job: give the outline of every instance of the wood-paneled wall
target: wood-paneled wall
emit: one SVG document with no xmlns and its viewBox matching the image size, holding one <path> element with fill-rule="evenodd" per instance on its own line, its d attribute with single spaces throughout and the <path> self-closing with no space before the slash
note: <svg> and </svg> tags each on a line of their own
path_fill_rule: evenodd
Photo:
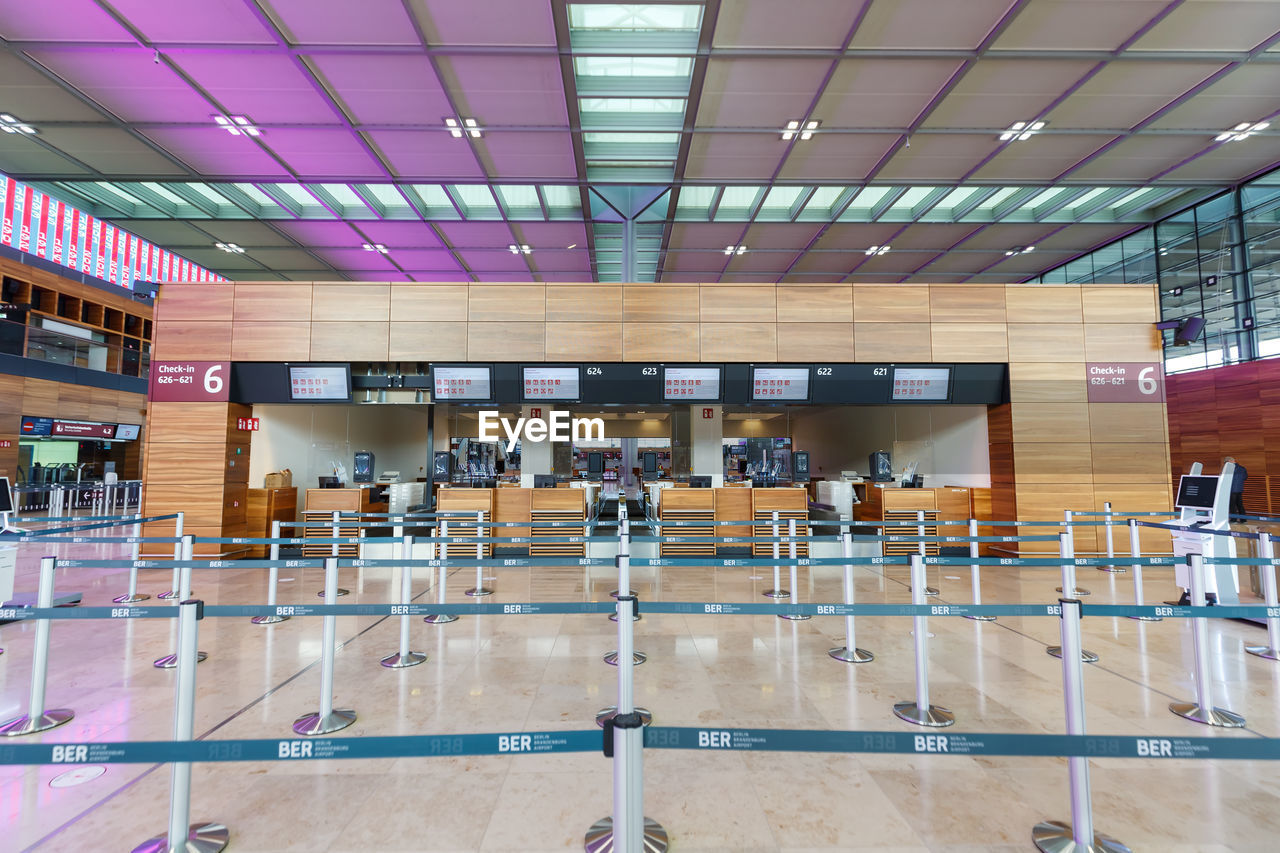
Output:
<svg viewBox="0 0 1280 853">
<path fill-rule="evenodd" d="M 1008 362 L 1012 402 L 991 412 L 994 515 L 1036 520 L 1061 518 L 1063 509 L 1098 509 L 1109 499 L 1117 509 L 1166 509 L 1169 505 L 1169 454 L 1164 404 L 1088 404 L 1086 362 L 1161 362 L 1156 295 L 1152 286 L 781 284 L 562 284 L 313 283 L 305 284 L 164 285 L 157 306 L 155 357 L 242 361 L 327 360 L 358 361 L 593 361 Z M 1077 537 L 1082 551 L 1095 545 L 1088 531 Z"/>
</svg>

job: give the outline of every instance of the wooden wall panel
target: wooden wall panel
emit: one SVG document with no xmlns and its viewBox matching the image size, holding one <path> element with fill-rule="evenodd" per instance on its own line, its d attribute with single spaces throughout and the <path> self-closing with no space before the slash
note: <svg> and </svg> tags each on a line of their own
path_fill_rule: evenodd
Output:
<svg viewBox="0 0 1280 853">
<path fill-rule="evenodd" d="M 1005 298 L 1006 288 L 1002 286 L 956 285 L 931 285 L 929 289 L 930 315 L 932 323 L 994 323 L 1005 324 L 1007 319 Z"/>
<path fill-rule="evenodd" d="M 1162 484 L 1169 481 L 1169 468 L 1167 448 L 1163 443 L 1094 443 L 1092 447 L 1093 453 L 1093 475 L 1095 484 L 1110 483 L 1139 483 Z"/>
<path fill-rule="evenodd" d="M 1161 362 L 1161 346 L 1159 333 L 1152 324 L 1085 324 L 1084 329 L 1086 361 L 1153 362 Z"/>
<path fill-rule="evenodd" d="M 1155 323 L 1160 317 L 1154 289 L 1148 286 L 1136 287 L 1118 285 L 1102 286 L 1082 286 L 1081 291 L 1084 323 Z"/>
<path fill-rule="evenodd" d="M 152 402 L 149 407 L 146 438 L 148 443 L 167 442 L 182 443 L 186 442 L 227 444 L 231 437 L 228 427 L 229 412 L 233 404 L 208 402 Z"/>
<path fill-rule="evenodd" d="M 777 323 L 853 323 L 853 289 L 851 285 L 777 285 Z"/>
<path fill-rule="evenodd" d="M 1165 442 L 1167 429 L 1165 407 L 1157 403 L 1090 403 L 1088 407 L 1091 440 L 1095 442 L 1125 443 L 1136 442 Z"/>
<path fill-rule="evenodd" d="M 617 285 L 548 284 L 546 288 L 546 319 L 548 323 L 559 322 L 589 322 L 616 323 L 621 320 L 623 313 L 623 286 Z"/>
<path fill-rule="evenodd" d="M 623 320 L 627 324 L 680 323 L 694 322 L 698 319 L 699 303 L 698 287 L 694 285 L 639 285 L 629 284 L 624 286 L 624 307 Z"/>
<path fill-rule="evenodd" d="M 1009 364 L 1010 386 L 1010 399 L 1015 402 L 1084 402 L 1087 398 L 1087 383 L 1084 363 L 1078 362 L 1013 362 Z"/>
<path fill-rule="evenodd" d="M 1009 361 L 1014 362 L 1083 362 L 1085 350 L 1083 326 L 1066 323 L 1056 324 L 1043 323 L 1031 324 L 1011 322 L 1008 326 Z"/>
<path fill-rule="evenodd" d="M 940 323 L 935 320 L 931 326 L 931 338 L 932 360 L 940 362 L 1008 362 L 1008 350 L 1005 323 Z"/>
<path fill-rule="evenodd" d="M 154 360 L 172 360 L 183 359 L 217 361 L 231 360 L 232 321 L 205 321 L 181 320 L 167 322 L 163 325 L 157 324 L 152 356 Z"/>
<path fill-rule="evenodd" d="M 775 288 L 771 285 L 704 285 L 699 288 L 699 317 L 704 326 L 708 323 L 734 323 L 747 322 L 773 325 L 777 320 Z"/>
<path fill-rule="evenodd" d="M 390 284 L 351 283 L 339 285 L 315 284 L 312 291 L 312 320 L 323 322 L 388 322 L 390 318 Z"/>
<path fill-rule="evenodd" d="M 1086 442 L 1031 443 L 1018 441 L 1015 433 L 1014 456 L 1018 483 L 1058 483 L 1089 484 L 1093 483 L 1093 463 L 1090 444 Z"/>
<path fill-rule="evenodd" d="M 624 323 L 623 361 L 698 361 L 701 357 L 699 324 L 691 323 Z"/>
<path fill-rule="evenodd" d="M 465 361 L 467 357 L 467 334 L 468 324 L 464 322 L 426 322 L 393 320 L 389 327 L 388 358 L 394 361 L 428 361 L 432 360 L 453 361 Z"/>
<path fill-rule="evenodd" d="M 468 307 L 468 319 L 473 322 L 500 322 L 504 321 L 543 322 L 546 315 L 545 285 L 533 284 L 486 285 L 474 284 L 469 286 Z"/>
<path fill-rule="evenodd" d="M 1011 404 L 1014 441 L 1020 442 L 1041 442 L 1046 443 L 1069 442 L 1087 442 L 1091 440 L 1090 423 L 1087 409 L 1083 409 L 1078 403 L 1016 403 Z"/>
<path fill-rule="evenodd" d="M 719 362 L 776 361 L 777 357 L 776 323 L 702 323 L 701 328 L 701 352 L 700 357 L 702 361 Z"/>
<path fill-rule="evenodd" d="M 307 321 L 237 321 L 232 328 L 231 357 L 233 361 L 288 361 L 309 359 L 311 351 L 311 322 Z"/>
<path fill-rule="evenodd" d="M 221 485 L 226 478 L 227 468 L 225 457 L 226 445 L 219 443 L 179 443 L 153 442 L 148 448 L 145 467 L 144 481 L 150 484 L 178 484 Z M 248 471 L 246 465 L 241 467 Z"/>
<path fill-rule="evenodd" d="M 389 349 L 389 322 L 352 320 L 345 322 L 312 322 L 311 327 L 311 342 L 310 359 L 315 360 L 344 361 L 387 361 Z"/>
<path fill-rule="evenodd" d="M 929 317 L 929 287 L 925 285 L 857 285 L 853 287 L 854 317 L 856 323 L 916 323 Z"/>
<path fill-rule="evenodd" d="M 545 353 L 545 328 L 542 322 L 472 322 L 468 324 L 467 356 L 470 361 L 494 361 L 543 360 Z"/>
<path fill-rule="evenodd" d="M 857 361 L 930 361 L 932 357 L 929 323 L 871 323 L 855 322 L 854 327 L 854 346 Z"/>
<path fill-rule="evenodd" d="M 247 321 L 279 322 L 284 321 L 310 321 L 312 310 L 312 286 L 308 284 L 293 284 L 283 283 L 261 284 L 246 283 L 234 285 L 234 301 L 233 318 L 237 324 Z"/>
<path fill-rule="evenodd" d="M 167 325 L 175 322 L 192 321 L 232 320 L 235 289 L 232 284 L 166 284 L 160 286 L 155 309 L 155 321 L 158 329 L 160 323 Z"/>
<path fill-rule="evenodd" d="M 464 284 L 420 284 L 392 283 L 390 293 L 390 317 L 392 322 L 465 322 L 468 318 L 468 286 Z"/>
<path fill-rule="evenodd" d="M 854 341 L 854 327 L 851 322 L 841 323 L 777 323 L 777 356 L 779 361 L 820 362 L 826 361 L 839 362 L 851 362 L 856 360 Z"/>
<path fill-rule="evenodd" d="M 1006 310 L 1008 323 L 1083 323 L 1081 288 L 1074 286 L 1030 285 L 1008 285 L 1006 289 Z"/>
<path fill-rule="evenodd" d="M 548 360 L 615 362 L 623 361 L 623 325 L 618 322 L 547 322 L 546 327 L 545 353 Z"/>
</svg>

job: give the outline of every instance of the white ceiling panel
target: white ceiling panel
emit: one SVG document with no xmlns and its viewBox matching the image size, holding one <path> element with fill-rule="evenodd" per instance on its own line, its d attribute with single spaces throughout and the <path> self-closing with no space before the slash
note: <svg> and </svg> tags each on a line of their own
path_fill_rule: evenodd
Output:
<svg viewBox="0 0 1280 853">
<path fill-rule="evenodd" d="M 697 127 L 783 127 L 786 121 L 804 116 L 831 64 L 829 60 L 793 59 L 714 59 L 709 62 L 697 117 Z M 814 117 L 822 118 L 821 112 L 815 112 Z"/>
<path fill-rule="evenodd" d="M 895 0 L 891 2 L 874 2 L 852 43 L 853 47 L 932 48 L 975 49 L 1015 3 L 1010 0 L 969 0 L 939 3 L 934 0 Z"/>
<path fill-rule="evenodd" d="M 1114 50 L 1152 21 L 1170 4 L 1168 0 L 1040 0 L 1025 7 L 995 42 L 993 47 L 1000 50 Z"/>
<path fill-rule="evenodd" d="M 829 126 L 865 128 L 878 127 L 905 128 L 913 123 L 962 64 L 959 59 L 846 59 L 838 65 L 813 115 Z"/>
<path fill-rule="evenodd" d="M 1280 31 L 1280 4 L 1266 0 L 1187 0 L 1133 45 L 1133 50 L 1172 51 L 1248 51 Z"/>
<path fill-rule="evenodd" d="M 712 43 L 717 47 L 745 48 L 779 46 L 811 48 L 839 48 L 856 18 L 860 4 L 844 0 L 788 0 L 784 3 L 761 3 L 754 0 L 722 0 Z"/>
<path fill-rule="evenodd" d="M 1097 63 L 1083 60 L 1006 59 L 985 59 L 976 63 L 934 111 L 925 123 L 926 127 L 982 127 L 1003 129 L 1018 121 L 1029 121 L 1046 109 Z"/>
</svg>

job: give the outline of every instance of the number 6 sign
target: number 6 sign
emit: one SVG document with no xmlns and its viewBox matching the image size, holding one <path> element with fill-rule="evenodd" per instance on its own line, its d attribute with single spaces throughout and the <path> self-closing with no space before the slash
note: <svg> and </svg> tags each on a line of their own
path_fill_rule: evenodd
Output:
<svg viewBox="0 0 1280 853">
<path fill-rule="evenodd" d="M 1165 401 L 1164 378 L 1161 365 L 1154 363 L 1105 363 L 1091 362 L 1086 364 L 1087 398 L 1089 402 L 1146 402 L 1159 403 Z"/>
<path fill-rule="evenodd" d="M 229 384 L 230 362 L 190 361 L 152 361 L 148 398 L 153 401 L 166 402 L 226 402 L 229 398 Z"/>
</svg>

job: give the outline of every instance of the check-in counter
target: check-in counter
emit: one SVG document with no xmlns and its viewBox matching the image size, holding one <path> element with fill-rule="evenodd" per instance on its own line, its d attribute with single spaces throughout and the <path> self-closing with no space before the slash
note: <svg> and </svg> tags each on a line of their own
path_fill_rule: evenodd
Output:
<svg viewBox="0 0 1280 853">
<path fill-rule="evenodd" d="M 333 538 L 332 512 L 359 513 L 385 512 L 386 504 L 372 502 L 373 489 L 367 488 L 344 488 L 340 489 L 307 489 L 305 507 L 303 511 L 303 536 L 307 538 Z M 309 557 L 329 556 L 332 552 L 332 545 L 303 545 L 303 555 Z M 348 522 L 339 525 L 338 537 L 357 537 L 361 528 L 356 524 Z M 358 557 L 358 545 L 339 545 L 338 556 L 346 558 Z"/>
<path fill-rule="evenodd" d="M 514 490 L 485 489 L 448 487 L 440 489 L 437 495 L 437 513 L 460 513 L 459 517 L 447 517 L 447 532 L 450 537 L 475 537 L 482 531 L 486 537 L 493 535 L 504 536 L 512 534 L 504 533 L 492 533 L 490 527 L 478 528 L 477 515 L 481 516 L 483 522 L 497 521 L 494 510 L 495 493 L 501 491 L 520 491 Z M 485 557 L 492 557 L 493 544 L 485 544 L 482 552 Z M 462 545 L 462 554 L 474 555 L 473 546 Z M 450 556 L 461 556 L 450 547 Z"/>
<path fill-rule="evenodd" d="M 776 512 L 778 521 L 777 535 L 784 536 L 789 532 L 788 520 L 796 519 L 796 536 L 808 536 L 808 493 L 804 487 L 752 489 L 752 518 L 755 522 L 752 534 L 757 537 L 770 537 L 774 535 L 772 520 Z M 773 542 L 753 542 L 753 556 L 773 556 Z M 799 542 L 796 551 L 798 557 L 807 557 L 809 553 L 809 542 Z M 784 544 L 778 549 L 785 557 L 790 547 Z"/>
<path fill-rule="evenodd" d="M 854 506 L 855 516 L 859 522 L 884 527 L 886 535 L 916 535 L 918 531 L 918 513 L 924 512 L 924 535 L 929 536 L 968 536 L 967 520 L 972 517 L 989 517 L 990 490 L 949 486 L 934 488 L 904 488 L 888 485 L 868 488 L 866 500 Z M 888 555 L 916 553 L 918 545 L 911 543 L 891 543 L 885 543 L 884 553 Z M 925 555 L 938 555 L 939 543 L 926 543 Z M 987 536 L 989 529 L 979 531 Z"/>
<path fill-rule="evenodd" d="M 449 536 L 475 536 L 475 513 L 483 512 L 485 521 L 502 522 L 524 522 L 530 526 L 504 526 L 486 528 L 485 536 L 544 538 L 585 537 L 589 490 L 577 488 L 532 489 L 513 487 L 482 489 L 446 487 L 437 492 L 437 511 L 444 513 L 463 513 L 470 516 L 470 522 L 462 518 L 449 520 Z M 527 552 L 534 556 L 586 556 L 585 543 L 535 542 L 530 544 L 498 544 L 499 549 Z M 539 521 L 581 522 L 583 526 L 538 527 L 532 523 Z M 493 546 L 488 544 L 485 549 L 486 556 L 492 556 Z"/>
</svg>

